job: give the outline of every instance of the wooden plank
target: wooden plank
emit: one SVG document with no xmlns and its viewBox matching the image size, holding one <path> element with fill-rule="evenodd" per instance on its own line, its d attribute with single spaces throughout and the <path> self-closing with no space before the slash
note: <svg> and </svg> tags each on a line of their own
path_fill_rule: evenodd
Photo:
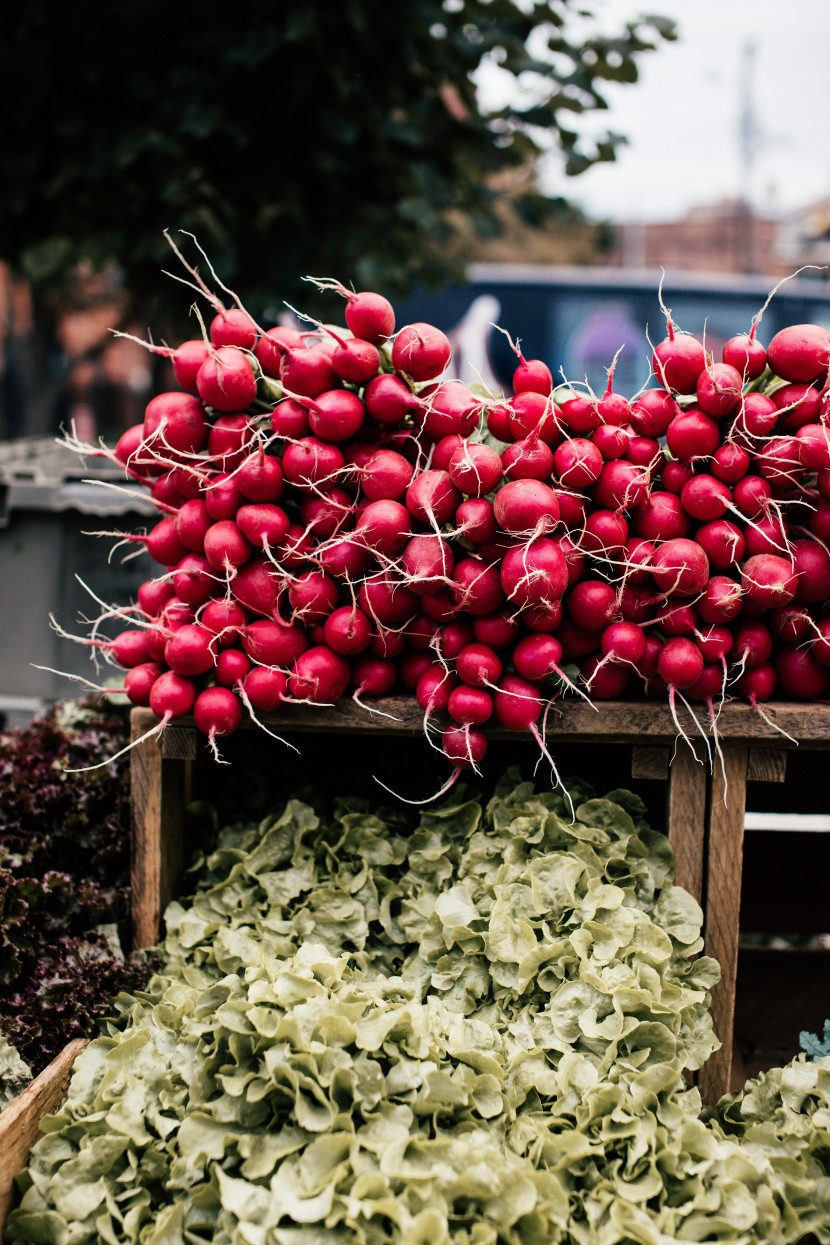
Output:
<svg viewBox="0 0 830 1245">
<path fill-rule="evenodd" d="M 30 1149 L 39 1135 L 41 1119 L 55 1110 L 66 1094 L 74 1061 L 88 1043 L 82 1039 L 75 1039 L 67 1045 L 53 1061 L 0 1114 L 0 1242 L 3 1234 L 12 1199 L 14 1178 L 26 1164 Z"/>
<path fill-rule="evenodd" d="M 193 761 L 197 758 L 198 740 L 198 734 L 194 726 L 184 726 L 170 725 L 161 733 L 161 751 L 164 758 Z"/>
<path fill-rule="evenodd" d="M 716 766 L 713 776 L 707 840 L 707 881 L 705 899 L 705 952 L 717 959 L 721 967 L 721 980 L 713 990 L 711 1013 L 715 1031 L 722 1044 L 700 1071 L 699 1084 L 704 1102 L 713 1103 L 730 1087 L 734 1031 L 734 1014 L 738 959 L 739 921 L 748 758 L 747 748 L 731 747 L 723 749 L 723 766 Z"/>
<path fill-rule="evenodd" d="M 671 761 L 667 801 L 668 836 L 676 858 L 675 882 L 686 889 L 701 903 L 703 888 L 706 801 L 709 773 L 687 745 L 681 743 Z"/>
<path fill-rule="evenodd" d="M 667 747 L 648 747 L 634 746 L 632 750 L 631 771 L 631 778 L 641 780 L 665 780 L 669 777 L 670 751 Z"/>
<path fill-rule="evenodd" d="M 602 702 L 595 708 L 580 700 L 557 702 L 547 717 L 547 737 L 555 739 L 560 736 L 574 742 L 604 741 L 630 744 L 636 740 L 648 744 L 673 744 L 678 734 L 669 706 L 648 701 Z M 378 709 L 393 715 L 392 719 L 368 712 L 348 699 L 331 706 L 287 705 L 280 713 L 262 717 L 265 724 L 283 731 L 331 733 L 360 732 L 404 736 L 422 732 L 424 715 L 413 697 L 391 697 L 375 702 Z M 765 713 L 797 741 L 818 749 L 830 749 L 830 706 L 772 702 L 765 705 Z M 718 718 L 718 735 L 723 742 L 794 748 L 749 705 L 736 703 L 724 706 Z M 133 709 L 133 720 L 142 723 L 145 731 L 158 721 L 148 709 Z M 692 737 L 698 730 L 682 706 L 678 711 L 682 725 Z M 517 738 L 516 734 L 493 726 L 486 731 L 491 738 Z M 193 728 L 192 717 L 176 721 L 175 727 Z M 255 723 L 245 720 L 242 729 L 258 729 Z"/>
<path fill-rule="evenodd" d="M 750 752 L 748 770 L 748 781 L 784 783 L 786 779 L 787 753 L 782 749 L 753 748 Z"/>
<path fill-rule="evenodd" d="M 184 811 L 188 763 L 164 758 L 157 737 L 152 737 L 132 748 L 131 755 L 132 823 L 131 848 L 131 903 L 133 948 L 138 949 L 154 945 L 159 938 L 161 916 L 168 903 L 177 895 L 184 866 Z M 134 711 L 131 718 L 132 737 L 138 739 L 146 728 L 144 720 Z"/>
</svg>

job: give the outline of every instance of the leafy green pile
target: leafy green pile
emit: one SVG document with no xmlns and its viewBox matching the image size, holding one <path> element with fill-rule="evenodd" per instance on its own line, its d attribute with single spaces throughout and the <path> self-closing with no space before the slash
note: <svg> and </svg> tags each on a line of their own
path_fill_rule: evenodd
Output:
<svg viewBox="0 0 830 1245">
<path fill-rule="evenodd" d="M 410 825 L 406 814 L 343 800 L 328 814 L 296 799 L 261 825 L 232 825 L 205 863 L 196 897 L 168 909 L 167 963 L 142 994 L 119 998 L 120 1018 L 79 1057 L 66 1105 L 46 1126 L 7 1229 L 8 1241 L 187 1243 L 309 1245 L 400 1242 L 409 1245 L 548 1245 L 552 1242 L 661 1245 L 671 1240 L 830 1241 L 830 1066 L 802 1063 L 725 1102 L 720 1116 L 702 1119 L 698 1091 L 683 1078 L 716 1047 L 706 1004 L 718 967 L 700 954 L 701 909 L 673 884 L 668 842 L 644 823 L 639 799 L 624 791 L 599 799 L 575 785 L 573 822 L 559 793 L 538 794 L 511 774 L 487 805 L 459 796 Z"/>
<path fill-rule="evenodd" d="M 139 959 L 125 960 L 120 945 L 129 917 L 129 792 L 123 761 L 84 773 L 65 772 L 94 765 L 112 755 L 126 739 L 126 715 L 91 701 L 63 702 L 26 727 L 0 734 L 0 1029 L 35 1073 L 41 1070 L 72 1037 L 91 1035 L 114 992 L 144 984 L 149 972 Z M 0 1058 L 0 1097 L 7 1097 L 20 1083 L 18 1064 Z"/>
</svg>

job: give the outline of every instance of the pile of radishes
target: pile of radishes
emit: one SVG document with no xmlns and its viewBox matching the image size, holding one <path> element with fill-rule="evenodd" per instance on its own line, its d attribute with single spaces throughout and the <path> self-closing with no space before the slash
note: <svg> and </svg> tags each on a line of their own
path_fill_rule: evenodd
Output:
<svg viewBox="0 0 830 1245">
<path fill-rule="evenodd" d="M 329 705 L 349 696 L 365 706 L 396 692 L 414 696 L 455 770 L 476 765 L 485 756 L 487 723 L 533 732 L 542 747 L 545 708 L 570 691 L 597 700 L 644 695 L 705 706 L 713 722 L 723 700 L 818 699 L 830 684 L 830 390 L 830 333 L 812 324 L 785 328 L 764 349 L 753 329 L 728 341 L 718 361 L 667 317 L 668 335 L 653 351 L 653 383 L 630 400 L 613 391 L 613 365 L 604 394 L 555 385 L 547 365 L 518 355 L 511 396 L 481 395 L 445 374 L 452 353 L 445 333 L 423 322 L 396 329 L 394 308 L 384 296 L 320 282 L 345 300 L 345 327 L 259 328 L 239 304 L 228 309 L 216 300 L 206 334 L 167 351 L 181 389 L 151 399 L 143 423 L 126 431 L 111 454 L 132 478 L 145 482 L 161 517 L 142 540 L 157 569 L 139 589 L 135 607 L 106 614 L 131 621 L 112 641 L 90 640 L 123 668 L 128 699 L 155 711 L 160 726 L 190 713 L 213 747 L 248 715 L 256 721 L 295 702 Z"/>
</svg>

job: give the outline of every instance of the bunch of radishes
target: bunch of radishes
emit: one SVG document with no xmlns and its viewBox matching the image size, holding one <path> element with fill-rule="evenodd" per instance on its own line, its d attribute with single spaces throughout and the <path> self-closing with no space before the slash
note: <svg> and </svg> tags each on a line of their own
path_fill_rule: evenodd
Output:
<svg viewBox="0 0 830 1245">
<path fill-rule="evenodd" d="M 765 350 L 752 330 L 729 341 L 716 362 L 696 338 L 676 330 L 667 311 L 668 336 L 653 351 L 655 385 L 629 400 L 613 391 L 613 365 L 604 394 L 554 388 L 549 367 L 519 354 L 510 397 L 480 395 L 445 375 L 451 347 L 444 333 L 425 323 L 396 328 L 394 309 L 385 297 L 322 282 L 346 300 L 345 327 L 259 329 L 242 307 L 219 304 L 204 336 L 167 351 L 181 389 L 152 398 L 142 424 L 128 430 L 111 453 L 131 477 L 145 482 L 162 517 L 142 540 L 159 571 L 140 587 L 130 626 L 111 641 L 91 640 L 124 668 L 126 695 L 156 712 L 160 727 L 190 712 L 211 741 L 290 702 L 333 703 L 348 695 L 364 705 L 398 690 L 414 695 L 455 770 L 478 764 L 486 750 L 486 723 L 539 733 L 547 705 L 569 690 L 598 699 L 644 694 L 707 704 L 712 718 L 727 695 L 761 703 L 773 696 L 819 699 L 830 683 L 830 437 L 827 430 L 830 333 L 814 325 L 783 329 Z"/>
</svg>

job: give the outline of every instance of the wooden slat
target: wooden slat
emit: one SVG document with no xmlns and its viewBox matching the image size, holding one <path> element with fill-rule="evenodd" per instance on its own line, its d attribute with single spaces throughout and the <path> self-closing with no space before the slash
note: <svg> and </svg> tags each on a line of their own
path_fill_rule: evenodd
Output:
<svg viewBox="0 0 830 1245">
<path fill-rule="evenodd" d="M 600 703 L 595 709 L 581 700 L 558 703 L 547 716 L 548 738 L 566 737 L 573 742 L 599 741 L 624 743 L 673 744 L 679 732 L 668 706 L 647 701 Z M 279 713 L 262 718 L 268 725 L 284 731 L 334 733 L 355 731 L 405 736 L 423 731 L 423 714 L 413 697 L 394 697 L 375 702 L 378 709 L 393 715 L 395 720 L 368 712 L 349 699 L 331 706 L 288 705 Z M 765 713 L 796 740 L 817 749 L 830 749 L 830 706 L 772 703 L 765 705 Z M 718 736 L 725 742 L 785 747 L 792 746 L 748 704 L 726 704 L 718 717 Z M 158 721 L 148 709 L 133 709 L 133 721 L 141 723 L 144 731 Z M 491 738 L 519 738 L 515 733 L 494 727 L 486 729 Z M 680 721 L 693 737 L 696 726 L 681 708 Z M 174 723 L 177 729 L 192 729 L 192 718 L 183 718 Z M 245 720 L 242 729 L 258 729 L 255 723 Z"/>
<path fill-rule="evenodd" d="M 670 763 L 667 806 L 668 836 L 676 857 L 675 883 L 686 889 L 701 903 L 703 888 L 706 801 L 709 773 L 686 744 L 681 744 Z"/>
<path fill-rule="evenodd" d="M 161 751 L 164 758 L 193 761 L 197 758 L 198 742 L 197 733 L 193 727 L 182 727 L 170 724 L 161 734 Z"/>
<path fill-rule="evenodd" d="M 76 1039 L 68 1044 L 60 1053 L 21 1094 L 0 1113 L 0 1242 L 3 1235 L 12 1198 L 14 1178 L 26 1164 L 31 1147 L 38 1136 L 41 1119 L 55 1110 L 66 1094 L 74 1061 L 87 1044 L 84 1039 Z"/>
<path fill-rule="evenodd" d="M 721 967 L 721 980 L 713 990 L 711 1013 L 715 1031 L 722 1044 L 701 1069 L 699 1083 L 704 1102 L 713 1103 L 730 1088 L 738 953 L 739 923 L 748 758 L 747 748 L 724 748 L 722 767 L 716 766 L 712 779 L 712 792 L 709 816 L 707 879 L 705 899 L 705 935 L 706 952 L 718 960 Z"/>
<path fill-rule="evenodd" d="M 782 749 L 775 749 L 753 748 L 750 752 L 748 770 L 748 781 L 783 783 L 786 779 L 787 753 Z"/>
<path fill-rule="evenodd" d="M 183 824 L 187 771 L 185 762 L 163 759 L 158 737 L 150 737 L 131 750 L 132 823 L 131 848 L 131 902 L 133 948 L 138 949 L 154 945 L 159 940 L 161 913 L 178 891 L 184 864 L 184 829 Z M 134 710 L 131 721 L 133 738 L 137 740 L 144 732 L 144 721 Z"/>
<path fill-rule="evenodd" d="M 637 780 L 664 780 L 668 777 L 671 753 L 667 747 L 644 747 L 636 746 L 632 748 L 631 777 Z"/>
</svg>

